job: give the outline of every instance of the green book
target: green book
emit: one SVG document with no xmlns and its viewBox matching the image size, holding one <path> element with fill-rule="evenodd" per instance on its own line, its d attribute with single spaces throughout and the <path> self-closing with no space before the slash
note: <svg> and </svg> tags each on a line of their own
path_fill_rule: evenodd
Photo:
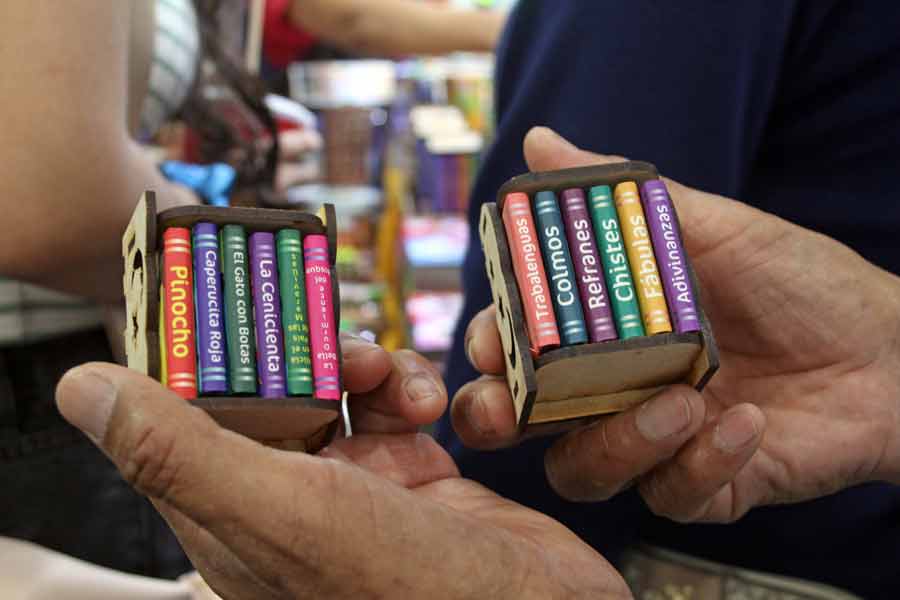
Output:
<svg viewBox="0 0 900 600">
<path fill-rule="evenodd" d="M 246 232 L 241 225 L 226 225 L 221 228 L 220 237 L 223 277 L 224 316 L 230 392 L 236 394 L 255 394 L 257 390 L 257 376 L 255 338 L 247 240 Z"/>
<path fill-rule="evenodd" d="M 309 327 L 307 315 L 303 250 L 299 230 L 285 229 L 276 233 L 276 244 L 284 335 L 285 357 L 287 372 L 287 389 L 289 395 L 313 395 L 312 365 L 309 340 Z"/>
<path fill-rule="evenodd" d="M 620 227 L 610 187 L 603 185 L 591 187 L 589 205 L 596 237 L 599 248 L 612 309 L 620 339 L 645 336 L 645 331 L 642 323 L 640 309 Z"/>
</svg>

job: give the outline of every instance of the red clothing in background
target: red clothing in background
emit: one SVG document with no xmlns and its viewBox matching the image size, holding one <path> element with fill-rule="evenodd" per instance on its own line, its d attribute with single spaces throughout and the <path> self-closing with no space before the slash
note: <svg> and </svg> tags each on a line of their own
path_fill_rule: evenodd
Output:
<svg viewBox="0 0 900 600">
<path fill-rule="evenodd" d="M 266 0 L 265 5 L 263 44 L 263 53 L 266 61 L 274 68 L 281 69 L 286 68 L 290 63 L 306 54 L 316 42 L 315 38 L 310 34 L 298 28 L 290 22 L 288 12 L 290 0 Z"/>
</svg>

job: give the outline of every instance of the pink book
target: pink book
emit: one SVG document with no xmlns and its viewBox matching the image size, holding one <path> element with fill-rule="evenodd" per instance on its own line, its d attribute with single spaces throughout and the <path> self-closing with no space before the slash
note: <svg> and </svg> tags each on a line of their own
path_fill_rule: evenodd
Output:
<svg viewBox="0 0 900 600">
<path fill-rule="evenodd" d="M 332 292 L 332 280 L 329 259 L 329 250 L 326 236 L 317 234 L 304 236 L 303 241 L 307 302 L 310 332 L 310 344 L 315 397 L 319 399 L 332 400 L 341 400 L 338 347 L 338 325 L 335 321 L 335 314 Z"/>
</svg>

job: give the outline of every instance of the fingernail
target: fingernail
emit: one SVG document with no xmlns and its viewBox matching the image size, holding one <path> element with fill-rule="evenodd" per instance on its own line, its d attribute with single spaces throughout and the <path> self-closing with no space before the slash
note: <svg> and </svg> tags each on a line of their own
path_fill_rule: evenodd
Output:
<svg viewBox="0 0 900 600">
<path fill-rule="evenodd" d="M 715 447 L 727 453 L 734 454 L 741 450 L 758 437 L 759 431 L 756 420 L 744 411 L 739 409 L 732 409 L 724 413 L 715 428 L 713 439 Z"/>
<path fill-rule="evenodd" d="M 380 346 L 365 338 L 350 334 L 342 333 L 341 338 L 342 350 L 344 354 L 362 353 L 381 348 Z"/>
<path fill-rule="evenodd" d="M 638 411 L 636 418 L 636 426 L 643 436 L 651 441 L 659 441 L 676 434 L 685 429 L 691 423 L 691 408 L 686 398 L 681 393 L 675 398 L 668 394 L 662 394 L 645 403 Z"/>
<path fill-rule="evenodd" d="M 468 361 L 472 366 L 477 368 L 477 364 L 475 360 L 473 355 L 474 345 L 474 334 L 466 340 L 464 348 L 465 353 Z"/>
<path fill-rule="evenodd" d="M 487 405 L 482 396 L 481 392 L 477 392 L 474 396 L 465 406 L 465 415 L 471 427 L 480 435 L 489 435 L 493 433 L 493 427 L 491 423 Z"/>
<path fill-rule="evenodd" d="M 99 444 L 104 438 L 117 396 L 117 390 L 107 378 L 95 372 L 83 369 L 79 369 L 65 376 L 65 394 L 60 398 L 59 409 L 63 416 L 73 425 L 81 430 Z"/>
<path fill-rule="evenodd" d="M 404 388 L 411 401 L 414 403 L 429 401 L 438 395 L 438 389 L 432 380 L 425 375 L 418 374 L 410 376 L 405 383 Z"/>
</svg>

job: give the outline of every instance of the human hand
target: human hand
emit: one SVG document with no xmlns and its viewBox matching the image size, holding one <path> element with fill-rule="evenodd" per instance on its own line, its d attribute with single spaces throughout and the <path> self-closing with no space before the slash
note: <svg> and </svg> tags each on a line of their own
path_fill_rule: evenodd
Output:
<svg viewBox="0 0 900 600">
<path fill-rule="evenodd" d="M 900 480 L 900 281 L 835 241 L 743 204 L 665 180 L 679 214 L 684 241 L 702 288 L 703 302 L 719 345 L 721 368 L 701 395 L 686 385 L 673 386 L 642 405 L 567 434 L 553 445 L 544 459 L 550 485 L 567 499 L 587 501 L 606 499 L 634 482 L 651 510 L 680 521 L 732 521 L 758 505 L 799 501 L 820 496 L 868 480 Z M 459 390 L 450 409 L 455 429 L 466 445 L 478 448 L 502 447 L 516 442 L 515 418 L 504 374 L 503 354 L 492 307 L 475 316 L 465 337 L 468 358 L 484 376 Z M 580 151 L 548 129 L 536 128 L 525 139 L 525 153 L 531 170 L 538 171 L 622 161 L 618 158 Z"/>
<path fill-rule="evenodd" d="M 405 352 L 402 359 L 356 340 L 344 340 L 345 386 L 357 396 L 355 430 L 369 432 L 335 442 L 316 456 L 274 450 L 219 427 L 206 415 L 149 378 L 121 367 L 96 362 L 70 371 L 57 386 L 57 402 L 63 415 L 87 434 L 113 460 L 128 481 L 151 499 L 173 528 L 193 563 L 222 598 L 269 599 L 304 597 L 351 598 L 472 598 L 631 597 L 626 586 L 609 564 L 562 525 L 545 516 L 504 499 L 476 483 L 461 478 L 451 458 L 428 436 L 408 432 L 414 423 L 439 416 L 447 400 L 438 378 L 436 394 L 428 394 L 429 369 L 421 358 Z"/>
<path fill-rule="evenodd" d="M 309 160 L 312 153 L 318 151 L 322 148 L 323 142 L 321 135 L 314 129 L 303 128 L 290 130 L 279 133 L 279 158 L 274 185 L 276 191 L 282 192 L 294 186 L 313 181 L 321 175 L 318 161 Z"/>
</svg>

